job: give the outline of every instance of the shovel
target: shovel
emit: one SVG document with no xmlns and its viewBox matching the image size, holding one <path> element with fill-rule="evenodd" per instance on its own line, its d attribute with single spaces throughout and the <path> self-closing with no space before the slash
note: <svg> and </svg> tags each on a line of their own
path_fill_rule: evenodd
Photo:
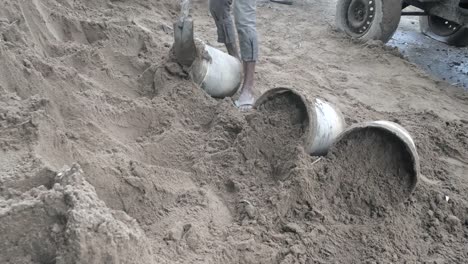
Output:
<svg viewBox="0 0 468 264">
<path fill-rule="evenodd" d="M 174 23 L 174 53 L 176 57 L 177 62 L 185 66 L 191 66 L 195 59 L 196 55 L 196 48 L 194 40 L 194 29 L 193 20 L 189 14 L 189 0 L 181 0 L 181 15 L 178 21 Z"/>
</svg>

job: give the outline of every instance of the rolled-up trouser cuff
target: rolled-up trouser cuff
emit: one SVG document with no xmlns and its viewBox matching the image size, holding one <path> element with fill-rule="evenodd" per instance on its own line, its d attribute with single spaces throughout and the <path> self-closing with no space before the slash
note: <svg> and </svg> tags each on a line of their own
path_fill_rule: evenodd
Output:
<svg viewBox="0 0 468 264">
<path fill-rule="evenodd" d="M 244 61 L 249 62 L 253 61 L 257 61 L 258 57 L 258 42 L 256 30 L 248 29 L 242 29 L 238 28 L 239 42 L 240 50 L 243 62 Z"/>
</svg>

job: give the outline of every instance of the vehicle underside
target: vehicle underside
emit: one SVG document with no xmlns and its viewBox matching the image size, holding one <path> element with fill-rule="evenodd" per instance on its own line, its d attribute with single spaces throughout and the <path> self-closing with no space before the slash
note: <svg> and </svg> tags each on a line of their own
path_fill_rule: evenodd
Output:
<svg viewBox="0 0 468 264">
<path fill-rule="evenodd" d="M 386 42 L 392 37 L 398 26 L 401 16 L 420 16 L 420 26 L 422 33 L 435 39 L 454 46 L 468 46 L 468 0 L 359 0 L 339 0 L 337 6 L 337 13 L 336 18 L 338 27 L 352 37 L 365 40 L 375 39 Z M 419 10 L 412 9 L 407 12 L 408 7 L 417 7 Z"/>
</svg>

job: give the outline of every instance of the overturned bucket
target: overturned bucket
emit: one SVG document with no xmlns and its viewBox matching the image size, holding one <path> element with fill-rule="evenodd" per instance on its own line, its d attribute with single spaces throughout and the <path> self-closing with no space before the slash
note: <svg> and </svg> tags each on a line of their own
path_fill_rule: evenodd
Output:
<svg viewBox="0 0 468 264">
<path fill-rule="evenodd" d="M 257 108 L 264 104 L 268 101 L 280 96 L 291 96 L 296 98 L 298 102 L 302 105 L 306 115 L 305 126 L 304 148 L 306 152 L 312 155 L 317 156 L 325 155 L 334 141 L 345 128 L 346 124 L 341 112 L 331 104 L 323 100 L 316 98 L 311 99 L 289 88 L 274 88 L 266 92 L 257 99 L 255 106 Z"/>
<path fill-rule="evenodd" d="M 348 207 L 358 207 L 370 209 L 385 206 L 399 204 L 408 198 L 416 187 L 420 171 L 420 162 L 415 143 L 406 129 L 396 123 L 388 121 L 374 121 L 351 126 L 338 137 L 330 150 L 331 159 L 341 171 L 342 177 L 339 184 L 342 188 L 340 192 L 346 199 L 355 200 L 349 203 Z"/>
<path fill-rule="evenodd" d="M 242 79 L 242 65 L 238 59 L 230 55 L 208 45 L 199 40 L 196 40 L 197 52 L 197 56 L 190 69 L 190 75 L 193 81 L 210 95 L 217 98 L 222 98 L 231 96 L 235 94 L 240 86 Z"/>
</svg>

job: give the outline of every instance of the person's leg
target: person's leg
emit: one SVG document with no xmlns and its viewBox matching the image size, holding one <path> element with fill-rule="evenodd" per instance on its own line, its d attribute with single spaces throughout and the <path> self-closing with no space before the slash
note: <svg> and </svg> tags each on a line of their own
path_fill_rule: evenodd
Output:
<svg viewBox="0 0 468 264">
<path fill-rule="evenodd" d="M 234 0 L 234 13 L 239 40 L 241 55 L 244 67 L 244 81 L 241 89 L 241 93 L 236 105 L 243 110 L 252 108 L 255 100 L 253 90 L 254 90 L 255 68 L 258 57 L 258 43 L 256 27 L 256 0 Z"/>
<path fill-rule="evenodd" d="M 234 26 L 232 18 L 230 12 L 231 8 L 232 0 L 210 0 L 209 5 L 210 11 L 215 21 L 217 28 L 218 42 L 224 43 L 226 47 L 229 54 L 239 59 L 239 55 L 236 43 L 236 38 Z"/>
</svg>

